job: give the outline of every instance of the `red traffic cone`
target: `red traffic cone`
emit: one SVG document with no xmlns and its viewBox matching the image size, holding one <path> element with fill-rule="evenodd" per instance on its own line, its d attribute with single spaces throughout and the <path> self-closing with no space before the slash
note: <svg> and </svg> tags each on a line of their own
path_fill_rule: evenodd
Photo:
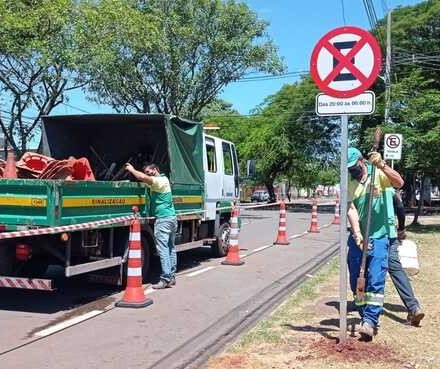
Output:
<svg viewBox="0 0 440 369">
<path fill-rule="evenodd" d="M 122 299 L 114 305 L 120 307 L 141 308 L 152 304 L 153 300 L 146 297 L 142 284 L 142 278 L 141 233 L 141 228 L 139 219 L 136 217 L 132 223 L 130 228 L 129 249 L 126 288 Z"/>
<path fill-rule="evenodd" d="M 5 179 L 17 179 L 17 170 L 16 166 L 15 153 L 12 151 L 8 151 L 6 165 L 4 170 L 3 177 Z"/>
<path fill-rule="evenodd" d="M 317 200 L 315 199 L 313 199 L 312 211 L 312 215 L 311 224 L 309 229 L 308 232 L 313 233 L 318 233 L 320 232 L 318 228 L 317 209 Z"/>
<path fill-rule="evenodd" d="M 281 200 L 280 205 L 280 211 L 279 224 L 277 238 L 275 242 L 274 241 L 274 245 L 288 245 L 291 243 L 287 240 L 286 233 L 286 209 L 285 204 L 283 200 Z"/>
<path fill-rule="evenodd" d="M 234 207 L 232 211 L 230 223 L 230 231 L 228 248 L 228 252 L 226 258 L 220 264 L 227 265 L 232 265 L 237 266 L 245 264 L 240 258 L 239 251 L 239 244 L 238 237 L 239 233 L 238 220 L 238 208 Z"/>
<path fill-rule="evenodd" d="M 339 225 L 340 223 L 340 206 L 339 199 L 338 197 L 336 198 L 335 211 L 334 218 L 332 222 L 332 224 Z"/>
</svg>

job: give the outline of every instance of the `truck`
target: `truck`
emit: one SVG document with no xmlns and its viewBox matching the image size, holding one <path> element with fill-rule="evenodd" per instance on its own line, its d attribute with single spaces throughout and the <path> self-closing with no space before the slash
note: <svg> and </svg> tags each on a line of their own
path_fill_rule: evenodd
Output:
<svg viewBox="0 0 440 369">
<path fill-rule="evenodd" d="M 128 161 L 139 169 L 144 162 L 155 163 L 170 180 L 178 222 L 176 237 L 176 250 L 180 251 L 209 245 L 215 257 L 226 256 L 230 229 L 230 214 L 232 206 L 239 199 L 239 168 L 235 145 L 230 142 L 204 133 L 203 124 L 164 114 L 88 114 L 47 116 L 42 118 L 42 133 L 41 154 L 59 160 L 71 157 L 88 159 L 96 177 L 95 181 L 47 179 L 0 179 L 0 287 L 39 289 L 55 289 L 54 281 L 43 276 L 50 265 L 62 266 L 66 277 L 85 274 L 93 281 L 122 285 L 128 257 L 129 228 L 134 206 L 138 208 L 141 226 L 143 272 L 144 280 L 149 275 L 151 255 L 155 252 L 154 221 L 150 213 L 150 199 L 148 187 L 128 177 L 123 165 Z"/>
</svg>

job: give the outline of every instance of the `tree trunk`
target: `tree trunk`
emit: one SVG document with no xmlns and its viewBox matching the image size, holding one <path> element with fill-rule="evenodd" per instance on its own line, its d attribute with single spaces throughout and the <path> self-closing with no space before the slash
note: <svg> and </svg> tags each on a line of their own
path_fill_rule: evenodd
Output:
<svg viewBox="0 0 440 369">
<path fill-rule="evenodd" d="M 268 191 L 269 195 L 269 202 L 276 202 L 276 198 L 274 189 L 273 182 L 272 180 L 269 180 L 264 183 Z"/>
<path fill-rule="evenodd" d="M 421 187 L 419 193 L 419 200 L 418 205 L 415 212 L 414 217 L 412 224 L 413 225 L 420 225 L 420 222 L 419 224 L 418 219 L 421 213 L 423 206 L 424 193 L 425 175 L 423 175 L 421 183 Z"/>
</svg>

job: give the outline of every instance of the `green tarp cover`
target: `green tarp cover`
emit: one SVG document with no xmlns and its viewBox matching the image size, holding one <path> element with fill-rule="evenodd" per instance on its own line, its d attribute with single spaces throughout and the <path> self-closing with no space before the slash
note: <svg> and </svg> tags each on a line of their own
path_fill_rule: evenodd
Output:
<svg viewBox="0 0 440 369">
<path fill-rule="evenodd" d="M 202 124 L 192 122 L 180 119 L 176 117 L 168 117 L 166 126 L 168 142 L 168 147 L 170 158 L 170 165 L 171 181 L 173 184 L 186 185 L 194 185 L 203 188 L 204 182 L 203 159 L 203 128 Z"/>
<path fill-rule="evenodd" d="M 117 164 L 116 168 L 120 169 L 127 160 L 132 159 L 138 170 L 143 160 L 135 160 L 144 153 L 145 158 L 154 157 L 154 162 L 159 165 L 162 171 L 169 175 L 172 185 L 176 185 L 180 190 L 203 191 L 204 183 L 203 158 L 203 124 L 181 119 L 173 115 L 155 114 L 86 114 L 81 115 L 47 116 L 43 117 L 43 139 L 42 152 L 57 159 L 65 159 L 72 155 L 76 157 L 87 157 L 96 173 L 102 170 L 102 161 L 108 167 L 113 163 Z M 95 153 L 100 154 L 99 159 Z"/>
</svg>

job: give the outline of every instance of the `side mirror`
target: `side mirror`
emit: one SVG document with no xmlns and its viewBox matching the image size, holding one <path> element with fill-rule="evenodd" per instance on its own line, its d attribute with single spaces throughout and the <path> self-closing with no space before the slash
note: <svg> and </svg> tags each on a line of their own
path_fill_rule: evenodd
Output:
<svg viewBox="0 0 440 369">
<path fill-rule="evenodd" d="M 255 178 L 256 176 L 256 161 L 252 159 L 253 160 L 247 160 L 246 167 L 246 174 L 248 178 Z"/>
</svg>

